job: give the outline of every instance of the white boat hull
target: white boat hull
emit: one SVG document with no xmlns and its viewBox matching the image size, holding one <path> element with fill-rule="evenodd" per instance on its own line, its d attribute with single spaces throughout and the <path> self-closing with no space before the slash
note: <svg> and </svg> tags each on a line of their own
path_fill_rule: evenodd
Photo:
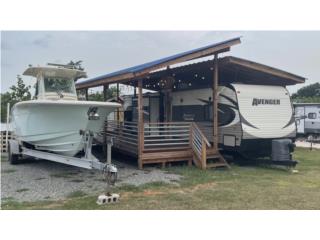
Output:
<svg viewBox="0 0 320 240">
<path fill-rule="evenodd" d="M 57 100 L 58 101 L 48 100 L 35 100 L 22 102 L 15 105 L 12 110 L 12 119 L 14 135 L 20 141 L 33 145 L 35 149 L 48 151 L 68 156 L 73 156 L 75 155 L 84 148 L 83 137 L 80 133 L 80 130 L 89 130 L 95 133 L 102 131 L 105 120 L 109 113 L 113 112 L 120 105 L 116 103 L 94 102 Z M 89 120 L 88 111 L 90 107 L 97 107 L 97 112 L 99 116 L 99 119 L 93 120 Z"/>
</svg>

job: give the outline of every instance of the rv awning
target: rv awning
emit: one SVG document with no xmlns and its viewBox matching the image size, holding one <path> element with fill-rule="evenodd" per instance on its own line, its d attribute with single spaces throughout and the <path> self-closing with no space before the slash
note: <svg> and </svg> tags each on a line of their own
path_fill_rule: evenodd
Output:
<svg viewBox="0 0 320 240">
<path fill-rule="evenodd" d="M 229 71 L 235 74 L 239 73 L 247 76 L 247 82 L 249 79 L 249 77 L 254 78 L 257 84 L 259 84 L 259 80 L 269 84 L 282 85 L 292 85 L 305 82 L 306 78 L 287 72 L 283 70 L 272 67 L 262 64 L 244 59 L 231 56 L 221 58 L 219 63 L 225 68 Z"/>
<path fill-rule="evenodd" d="M 276 68 L 264 65 L 244 59 L 227 56 L 218 60 L 219 68 L 219 84 L 224 85 L 235 83 L 239 83 L 259 85 L 277 85 L 282 86 L 293 85 L 304 82 L 305 78 Z M 213 68 L 213 60 L 208 60 L 206 61 L 199 62 L 181 66 L 168 68 L 153 72 L 144 77 L 143 78 L 143 88 L 156 91 L 161 90 L 163 82 L 173 76 L 174 80 L 173 91 L 202 88 L 212 88 Z M 137 86 L 137 82 L 128 80 L 121 83 L 128 85 Z"/>
<path fill-rule="evenodd" d="M 229 51 L 231 46 L 238 44 L 241 42 L 239 37 L 213 44 L 174 55 L 132 67 L 128 68 L 118 71 L 93 78 L 85 80 L 76 84 L 76 88 L 80 89 L 99 86 L 106 84 L 116 83 L 126 81 L 137 78 L 141 77 L 152 72 L 171 65 L 188 61 L 212 55 L 223 52 Z"/>
</svg>

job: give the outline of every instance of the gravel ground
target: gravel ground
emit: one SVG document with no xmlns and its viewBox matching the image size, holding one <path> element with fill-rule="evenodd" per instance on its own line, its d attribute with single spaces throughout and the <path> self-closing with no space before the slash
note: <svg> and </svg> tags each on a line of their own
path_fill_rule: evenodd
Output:
<svg viewBox="0 0 320 240">
<path fill-rule="evenodd" d="M 102 174 L 98 171 L 93 171 L 47 161 L 39 161 L 29 162 L 17 165 L 11 165 L 6 161 L 1 161 L 1 200 L 27 201 L 50 200 L 55 200 L 64 199 L 73 194 L 79 194 L 79 191 L 89 194 L 100 194 L 104 192 L 106 188 L 106 184 L 102 179 Z M 156 168 L 146 168 L 143 170 L 137 170 L 135 166 L 125 164 L 114 161 L 118 168 L 118 181 L 115 186 L 128 185 L 140 185 L 153 182 L 162 182 L 176 184 L 180 179 L 180 175 L 170 174 Z"/>
</svg>

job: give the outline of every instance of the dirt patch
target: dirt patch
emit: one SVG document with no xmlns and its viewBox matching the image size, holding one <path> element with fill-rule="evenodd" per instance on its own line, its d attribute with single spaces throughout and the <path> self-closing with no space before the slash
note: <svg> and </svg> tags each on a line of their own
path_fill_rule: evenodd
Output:
<svg viewBox="0 0 320 240">
<path fill-rule="evenodd" d="M 200 184 L 196 185 L 191 188 L 187 188 L 187 191 L 192 192 L 205 189 L 211 188 L 216 186 L 216 183 L 214 182 L 210 182 L 208 183 Z"/>
<path fill-rule="evenodd" d="M 167 191 L 155 190 L 146 190 L 142 192 L 125 192 L 121 194 L 121 198 L 125 199 L 131 197 L 144 197 L 161 195 L 174 194 L 187 194 L 192 193 L 196 191 L 202 190 L 209 189 L 216 186 L 217 184 L 214 182 L 208 182 L 210 183 L 198 184 L 192 187 L 187 187 L 176 189 L 177 188 L 169 189 L 165 190 Z"/>
<path fill-rule="evenodd" d="M 143 192 L 143 195 L 146 196 L 152 196 L 161 195 L 165 194 L 165 192 L 159 191 L 147 190 Z"/>
</svg>

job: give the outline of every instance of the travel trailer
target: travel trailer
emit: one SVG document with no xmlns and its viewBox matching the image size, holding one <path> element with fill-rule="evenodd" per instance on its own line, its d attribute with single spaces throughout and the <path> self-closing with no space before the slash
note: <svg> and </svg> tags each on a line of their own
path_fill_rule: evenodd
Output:
<svg viewBox="0 0 320 240">
<path fill-rule="evenodd" d="M 226 151 L 238 152 L 246 156 L 255 157 L 263 157 L 271 155 L 272 147 L 272 140 L 279 139 L 294 139 L 296 135 L 296 128 L 292 105 L 289 94 L 286 88 L 281 86 L 253 85 L 235 83 L 228 85 L 219 87 L 219 102 L 218 107 L 219 129 L 219 147 Z M 172 91 L 172 121 L 192 121 L 197 123 L 206 135 L 207 139 L 212 140 L 212 89 L 206 88 L 204 89 L 196 89 L 176 92 Z M 143 99 L 144 119 L 145 123 L 164 121 L 163 117 L 164 107 L 162 96 L 158 93 L 145 93 Z M 137 121 L 137 99 L 133 96 L 125 96 L 124 115 L 126 121 Z"/>
<path fill-rule="evenodd" d="M 294 104 L 295 112 L 295 116 L 297 124 L 297 134 L 300 135 L 306 136 L 311 135 L 318 135 L 320 138 L 320 103 L 296 103 Z"/>
<path fill-rule="evenodd" d="M 124 96 L 124 114 L 119 118 L 113 121 L 106 121 L 104 135 L 114 137 L 113 149 L 136 159 L 140 169 L 147 164 L 160 164 L 164 165 L 175 162 L 187 161 L 189 165 L 193 164 L 202 169 L 221 167 L 229 167 L 220 150 L 239 152 L 245 155 L 268 156 L 270 164 L 289 165 L 294 166 L 297 162 L 292 160 L 292 141 L 296 133 L 292 107 L 289 95 L 285 87 L 305 82 L 305 78 L 270 66 L 233 56 L 227 56 L 219 57 L 241 42 L 239 38 L 233 38 L 222 42 L 216 43 L 158 59 L 152 61 L 98 76 L 77 83 L 76 88 L 87 93 L 90 88 L 102 86 L 105 94 L 111 84 L 122 84 L 134 89 L 133 96 Z"/>
</svg>

